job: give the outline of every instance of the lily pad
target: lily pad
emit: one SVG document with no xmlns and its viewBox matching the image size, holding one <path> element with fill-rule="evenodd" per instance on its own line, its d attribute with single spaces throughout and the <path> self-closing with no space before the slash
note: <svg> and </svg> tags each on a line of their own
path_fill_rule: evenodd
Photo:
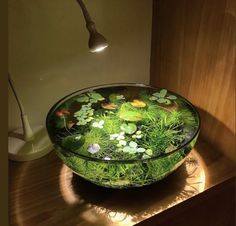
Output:
<svg viewBox="0 0 236 226">
<path fill-rule="evenodd" d="M 137 108 L 142 108 L 146 107 L 146 103 L 140 100 L 136 99 L 134 99 L 131 103 L 131 105 Z"/>
<path fill-rule="evenodd" d="M 137 143 L 133 141 L 131 141 L 130 143 L 129 141 L 129 146 L 133 148 L 136 148 L 137 147 Z"/>
<path fill-rule="evenodd" d="M 129 153 L 132 154 L 136 153 L 136 149 L 132 147 L 128 146 L 126 146 L 123 148 L 123 152 Z"/>
<path fill-rule="evenodd" d="M 83 136 L 79 134 L 75 134 L 77 135 L 73 135 L 65 137 L 62 141 L 62 146 L 67 149 L 72 151 L 76 151 L 84 144 L 85 140 Z"/>
<path fill-rule="evenodd" d="M 137 130 L 137 126 L 133 123 L 127 123 L 129 124 L 124 123 L 120 126 L 121 130 L 122 130 L 126 133 L 128 134 L 132 134 Z"/>
<path fill-rule="evenodd" d="M 89 102 L 89 97 L 87 95 L 83 94 L 79 96 L 76 100 L 79 102 Z"/>
<path fill-rule="evenodd" d="M 89 94 L 88 92 L 88 96 L 92 99 L 96 101 L 100 101 L 104 100 L 104 97 L 101 97 L 103 96 L 98 93 L 94 92 L 90 92 Z"/>
<path fill-rule="evenodd" d="M 125 98 L 123 94 L 115 93 L 113 93 L 109 95 L 109 100 L 114 103 L 121 103 L 121 101 L 125 100 Z"/>
<path fill-rule="evenodd" d="M 116 109 L 118 106 L 116 104 L 112 103 L 102 103 L 102 105 L 101 105 L 103 109 L 112 110 Z"/>
<path fill-rule="evenodd" d="M 165 97 L 167 93 L 167 90 L 165 89 L 160 90 L 160 94 L 159 92 L 160 97 Z"/>
<path fill-rule="evenodd" d="M 121 119 L 128 121 L 138 121 L 142 120 L 142 115 L 140 113 L 133 111 L 124 111 L 120 113 L 119 116 Z"/>
</svg>

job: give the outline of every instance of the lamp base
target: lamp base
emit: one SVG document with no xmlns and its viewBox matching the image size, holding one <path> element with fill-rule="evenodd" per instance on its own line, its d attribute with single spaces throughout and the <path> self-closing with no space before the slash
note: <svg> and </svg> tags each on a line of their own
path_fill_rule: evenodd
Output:
<svg viewBox="0 0 236 226">
<path fill-rule="evenodd" d="M 28 161 L 40 158 L 49 153 L 53 148 L 53 146 L 49 139 L 46 129 L 42 126 L 36 126 L 31 128 L 34 134 L 34 138 L 30 141 L 24 141 L 23 138 L 23 132 L 22 128 L 16 130 L 10 133 L 8 137 L 8 157 L 10 160 L 17 161 Z"/>
</svg>

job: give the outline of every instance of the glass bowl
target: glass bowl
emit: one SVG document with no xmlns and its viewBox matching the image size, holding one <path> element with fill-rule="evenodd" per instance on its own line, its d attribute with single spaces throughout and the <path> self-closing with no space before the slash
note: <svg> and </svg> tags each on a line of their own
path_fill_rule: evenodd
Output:
<svg viewBox="0 0 236 226">
<path fill-rule="evenodd" d="M 183 162 L 194 146 L 199 133 L 200 123 L 200 119 L 199 114 L 194 106 L 184 98 L 177 94 L 167 90 L 139 84 L 111 84 L 92 87 L 75 92 L 63 98 L 52 107 L 47 116 L 46 125 L 49 136 L 55 148 L 56 153 L 71 170 L 83 178 L 101 186 L 115 188 L 119 188 L 138 187 L 150 184 L 162 179 L 177 169 Z"/>
</svg>

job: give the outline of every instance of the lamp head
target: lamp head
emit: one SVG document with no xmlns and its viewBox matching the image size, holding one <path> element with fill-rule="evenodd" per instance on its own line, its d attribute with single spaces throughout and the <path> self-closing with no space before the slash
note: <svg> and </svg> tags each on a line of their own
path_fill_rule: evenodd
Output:
<svg viewBox="0 0 236 226">
<path fill-rule="evenodd" d="M 90 32 L 90 36 L 89 39 L 88 44 L 90 51 L 90 52 L 95 53 L 103 51 L 107 46 L 108 48 L 108 43 L 105 37 L 99 33 L 95 30 L 95 31 Z"/>
</svg>

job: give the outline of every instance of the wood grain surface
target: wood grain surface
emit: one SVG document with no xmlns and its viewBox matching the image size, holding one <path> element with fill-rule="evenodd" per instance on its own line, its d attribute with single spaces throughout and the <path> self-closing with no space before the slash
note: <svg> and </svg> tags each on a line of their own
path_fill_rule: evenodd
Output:
<svg viewBox="0 0 236 226">
<path fill-rule="evenodd" d="M 203 142 L 198 142 L 198 144 L 182 166 L 174 173 L 163 180 L 152 185 L 141 188 L 120 190 L 104 188 L 98 186 L 84 180 L 72 173 L 72 171 L 63 164 L 53 151 L 48 155 L 40 159 L 28 162 L 9 162 L 9 198 L 10 204 L 9 217 L 11 226 L 118 226 L 129 226 L 133 225 L 160 213 L 167 209 L 176 205 L 235 175 L 235 169 L 233 163 L 221 154 L 216 152 L 207 144 Z"/>
<path fill-rule="evenodd" d="M 198 107 L 202 118 L 201 135 L 216 148 L 224 152 L 227 156 L 236 161 L 235 136 L 235 107 L 236 47 L 236 0 L 196 0 L 198 1 L 184 0 L 175 1 L 167 0 L 154 0 L 153 11 L 153 28 L 152 41 L 151 64 L 151 84 L 159 87 L 163 87 L 176 92 L 187 98 Z"/>
</svg>

